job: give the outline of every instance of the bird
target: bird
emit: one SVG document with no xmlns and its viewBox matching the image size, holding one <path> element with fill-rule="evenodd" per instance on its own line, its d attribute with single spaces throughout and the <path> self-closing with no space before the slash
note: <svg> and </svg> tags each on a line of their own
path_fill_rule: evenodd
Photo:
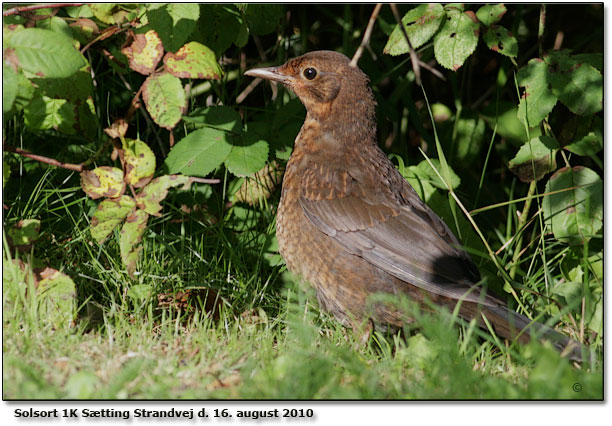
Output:
<svg viewBox="0 0 612 426">
<path fill-rule="evenodd" d="M 320 307 L 331 314 L 344 325 L 356 331 L 366 325 L 362 338 L 368 339 L 372 329 L 399 328 L 413 320 L 384 301 L 372 304 L 369 298 L 375 294 L 410 298 L 425 310 L 432 304 L 458 310 L 459 316 L 468 321 L 474 320 L 485 329 L 487 321 L 498 335 L 524 343 L 531 341 L 532 335 L 551 342 L 563 354 L 576 361 L 581 360 L 581 347 L 577 342 L 548 327 L 510 309 L 504 301 L 483 286 L 477 267 L 445 222 L 423 202 L 378 145 L 375 115 L 376 102 L 367 76 L 342 53 L 321 50 L 310 52 L 290 60 L 281 66 L 249 69 L 245 75 L 280 83 L 295 93 L 306 109 L 305 120 L 295 140 L 294 147 L 285 169 L 276 221 L 276 233 L 279 250 L 289 270 L 314 287 Z"/>
</svg>

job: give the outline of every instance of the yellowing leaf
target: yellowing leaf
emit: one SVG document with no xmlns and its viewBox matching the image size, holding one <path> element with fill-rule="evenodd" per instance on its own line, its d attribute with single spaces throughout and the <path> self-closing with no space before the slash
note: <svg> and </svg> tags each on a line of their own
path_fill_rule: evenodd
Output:
<svg viewBox="0 0 612 426">
<path fill-rule="evenodd" d="M 138 206 L 148 213 L 153 215 L 160 216 L 159 212 L 161 211 L 161 205 L 159 204 L 167 195 L 168 189 L 174 187 L 183 185 L 181 189 L 185 190 L 189 188 L 191 181 L 188 176 L 178 175 L 165 175 L 154 179 L 137 195 L 136 200 Z"/>
<path fill-rule="evenodd" d="M 169 52 L 165 55 L 164 60 L 165 67 L 168 72 L 176 77 L 198 79 L 221 79 L 222 71 L 216 59 L 214 52 L 208 47 L 197 42 L 190 42 L 181 47 L 176 53 Z"/>
<path fill-rule="evenodd" d="M 164 73 L 162 74 L 149 76 L 143 84 L 143 91 L 142 93 L 146 108 L 154 121 L 160 126 L 170 130 L 179 122 L 187 106 L 187 101 L 185 92 L 179 79 L 171 74 Z"/>
<path fill-rule="evenodd" d="M 130 68 L 144 75 L 148 75 L 154 72 L 157 65 L 163 56 L 164 51 L 162 42 L 158 35 L 153 29 L 143 34 L 135 34 L 131 31 L 128 35 L 128 39 L 121 51 L 128 59 Z"/>
<path fill-rule="evenodd" d="M 125 184 L 122 170 L 114 167 L 103 166 L 94 169 L 81 172 L 81 187 L 88 196 L 93 199 L 97 199 L 102 197 L 115 198 L 121 196 L 125 190 Z"/>
<path fill-rule="evenodd" d="M 128 139 L 124 139 L 123 151 L 125 166 L 125 180 L 131 185 L 137 188 L 142 188 L 150 182 L 155 171 L 156 163 L 155 156 L 153 152 L 146 143 L 139 140 Z"/>
<path fill-rule="evenodd" d="M 107 238 L 117 225 L 121 223 L 131 211 L 135 208 L 136 204 L 132 197 L 124 195 L 119 198 L 103 200 L 99 205 L 91 220 L 90 227 L 90 231 L 93 238 L 100 244 Z"/>
<path fill-rule="evenodd" d="M 139 256 L 142 246 L 139 244 L 145 231 L 149 215 L 144 211 L 140 209 L 136 209 L 127 217 L 120 233 L 120 247 L 121 257 L 129 275 L 133 278 Z"/>
</svg>

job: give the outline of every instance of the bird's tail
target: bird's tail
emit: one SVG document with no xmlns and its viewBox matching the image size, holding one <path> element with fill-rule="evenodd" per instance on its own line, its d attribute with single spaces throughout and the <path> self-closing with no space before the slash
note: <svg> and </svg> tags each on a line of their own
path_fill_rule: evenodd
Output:
<svg viewBox="0 0 612 426">
<path fill-rule="evenodd" d="M 551 342 L 557 350 L 570 359 L 578 362 L 582 362 L 582 345 L 576 341 L 567 337 L 560 333 L 545 325 L 532 320 L 505 307 L 501 306 L 482 306 L 482 312 L 494 328 L 496 333 L 507 339 L 513 339 L 517 338 L 521 343 L 527 343 L 533 338 L 540 340 L 547 340 Z"/>
</svg>

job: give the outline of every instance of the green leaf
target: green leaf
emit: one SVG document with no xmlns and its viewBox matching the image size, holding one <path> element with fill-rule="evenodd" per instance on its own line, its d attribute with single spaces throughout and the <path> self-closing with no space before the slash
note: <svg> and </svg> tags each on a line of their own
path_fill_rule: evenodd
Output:
<svg viewBox="0 0 612 426">
<path fill-rule="evenodd" d="M 36 27 L 49 30 L 61 35 L 65 36 L 70 42 L 72 45 L 74 42 L 73 35 L 71 30 L 69 26 L 64 19 L 55 16 L 47 19 L 36 21 Z"/>
<path fill-rule="evenodd" d="M 89 66 L 85 66 L 74 74 L 68 78 L 32 78 L 31 81 L 37 85 L 44 93 L 47 97 L 59 99 L 65 99 L 73 103 L 81 103 L 93 95 L 93 83 L 90 70 L 88 71 Z"/>
<path fill-rule="evenodd" d="M 97 199 L 102 197 L 113 198 L 119 197 L 124 193 L 125 189 L 124 174 L 122 170 L 114 167 L 106 166 L 102 166 L 91 170 L 86 170 L 80 173 L 81 181 L 81 187 L 88 196 L 93 199 Z"/>
<path fill-rule="evenodd" d="M 552 52 L 545 57 L 545 61 L 548 66 L 548 76 L 554 95 L 575 114 L 582 115 L 592 114 L 601 110 L 603 106 L 603 78 L 600 72 L 587 63 L 581 63 L 576 61 L 574 57 L 570 57 L 564 50 L 560 52 Z"/>
<path fill-rule="evenodd" d="M 193 37 L 213 50 L 218 57 L 222 55 L 232 44 L 240 34 L 243 23 L 243 19 L 241 14 L 234 5 L 228 4 L 201 4 L 201 15 L 200 24 L 196 30 L 198 37 Z"/>
<path fill-rule="evenodd" d="M 248 134 L 243 134 L 240 139 L 240 142 L 234 144 L 230 153 L 225 161 L 225 165 L 232 174 L 239 176 L 245 176 L 253 174 L 263 168 L 268 158 L 268 142 L 259 139 L 258 135 Z"/>
<path fill-rule="evenodd" d="M 197 42 L 190 42 L 181 47 L 176 53 L 168 52 L 164 58 L 165 70 L 174 76 L 182 78 L 203 79 L 220 79 L 222 74 L 222 70 L 216 59 L 213 51 L 207 47 Z"/>
<path fill-rule="evenodd" d="M 574 116 L 564 124 L 559 135 L 560 142 L 564 145 L 563 148 L 578 155 L 589 156 L 599 153 L 603 148 L 603 124 L 601 119 L 597 116 L 592 115 L 590 116 Z"/>
<path fill-rule="evenodd" d="M 288 160 L 292 150 L 293 144 L 304 122 L 306 111 L 302 103 L 297 99 L 293 99 L 278 110 L 272 113 L 272 117 L 266 117 L 266 125 L 271 121 L 271 126 L 269 136 L 269 141 L 274 152 L 277 158 L 284 160 Z"/>
<path fill-rule="evenodd" d="M 232 145 L 226 132 L 211 128 L 204 128 L 192 132 L 176 144 L 170 151 L 165 161 L 165 163 L 170 173 L 179 173 L 194 176 L 205 176 L 223 163 L 231 151 Z"/>
<path fill-rule="evenodd" d="M 212 107 L 203 107 L 194 109 L 188 116 L 184 116 L 183 119 L 186 123 L 194 124 L 194 128 L 210 127 L 221 130 L 225 130 L 234 133 L 242 133 L 242 119 L 239 113 L 234 108 L 227 106 L 214 106 Z"/>
<path fill-rule="evenodd" d="M 435 57 L 439 64 L 444 67 L 455 71 L 461 67 L 465 61 L 474 51 L 478 43 L 479 29 L 479 25 L 473 13 L 474 12 L 463 12 L 453 9 L 446 11 L 446 19 L 441 29 L 436 35 L 434 39 L 434 51 Z"/>
<path fill-rule="evenodd" d="M 480 112 L 480 114 L 492 130 L 497 122 L 497 134 L 502 137 L 508 139 L 514 143 L 524 143 L 526 139 L 525 127 L 518 118 L 518 108 L 516 103 L 505 101 L 500 101 L 498 107 L 493 102 L 483 108 Z M 528 130 L 530 131 L 529 139 L 539 136 L 541 132 L 539 125 Z"/>
<path fill-rule="evenodd" d="M 159 34 L 164 46 L 167 51 L 174 52 L 185 43 L 196 27 L 196 24 L 200 16 L 200 7 L 198 4 L 186 3 L 171 3 L 167 4 L 152 4 L 148 5 L 146 15 L 152 28 Z"/>
<path fill-rule="evenodd" d="M 46 96 L 37 95 L 24 109 L 25 114 L 24 117 L 26 126 L 32 130 L 36 131 L 53 129 L 66 134 L 77 134 L 76 124 L 77 116 L 76 118 L 75 106 L 64 99 L 52 99 Z"/>
<path fill-rule="evenodd" d="M 163 175 L 152 180 L 136 197 L 136 202 L 139 207 L 149 214 L 159 216 L 162 207 L 159 203 L 166 198 L 169 188 L 181 186 L 180 190 L 187 190 L 190 186 L 191 180 L 188 176 L 180 175 Z"/>
<path fill-rule="evenodd" d="M 12 107 L 18 92 L 18 75 L 10 65 L 7 65 L 6 61 L 3 61 L 2 89 L 3 101 L 3 112 L 5 113 L 11 110 Z"/>
<path fill-rule="evenodd" d="M 582 297 L 583 293 L 582 289 L 583 273 L 581 266 L 578 266 L 569 271 L 568 275 L 565 280 L 561 280 L 556 283 L 552 289 L 552 293 L 562 296 L 565 299 L 565 303 L 571 306 L 578 306 L 579 302 Z"/>
<path fill-rule="evenodd" d="M 149 216 L 146 212 L 140 209 L 134 209 L 131 214 L 127 216 L 120 233 L 120 249 L 121 257 L 129 275 L 133 278 L 139 256 L 142 246 L 139 244 L 146 229 L 146 226 Z"/>
<path fill-rule="evenodd" d="M 507 11 L 506 7 L 502 4 L 497 4 L 493 5 L 485 5 L 479 8 L 476 14 L 477 18 L 486 26 L 488 27 L 500 21 L 506 12 Z"/>
<path fill-rule="evenodd" d="M 81 6 L 69 6 L 65 7 L 66 12 L 70 17 L 75 18 L 91 18 L 95 16 L 92 11 L 88 5 L 83 5 Z"/>
<path fill-rule="evenodd" d="M 602 72 L 603 68 L 603 54 L 599 53 L 584 53 L 582 54 L 578 54 L 572 55 L 573 61 L 578 64 L 586 64 L 590 65 L 594 68 L 601 72 Z"/>
<path fill-rule="evenodd" d="M 134 70 L 144 75 L 148 75 L 153 73 L 164 54 L 164 50 L 161 39 L 154 30 L 150 30 L 143 34 L 135 34 L 132 32 L 129 33 L 127 42 L 121 51 L 128 59 L 129 67 Z"/>
<path fill-rule="evenodd" d="M 28 247 L 39 238 L 40 224 L 40 220 L 36 219 L 23 219 L 9 229 L 7 235 L 8 239 L 12 246 L 17 247 Z"/>
<path fill-rule="evenodd" d="M 503 55 L 514 58 L 518 55 L 518 43 L 516 39 L 509 30 L 500 26 L 493 26 L 487 29 L 483 35 L 483 40 L 489 48 Z"/>
<path fill-rule="evenodd" d="M 560 148 L 556 140 L 547 136 L 541 136 L 532 139 L 521 147 L 515 157 L 509 163 L 510 170 L 524 182 L 530 182 L 534 180 L 539 180 L 546 174 L 556 169 L 556 162 L 555 157 L 556 151 Z"/>
<path fill-rule="evenodd" d="M 51 323 L 57 328 L 67 328 L 71 326 L 75 318 L 76 312 L 76 288 L 72 279 L 65 274 L 54 269 L 48 267 L 36 275 L 39 279 L 37 287 L 38 314 L 40 318 Z"/>
<path fill-rule="evenodd" d="M 442 175 L 440 161 L 436 158 L 428 160 L 423 160 L 416 166 L 411 166 L 407 168 L 419 178 L 435 187 L 445 190 L 447 190 L 447 186 L 445 184 L 440 178 L 438 174 Z M 460 185 L 462 179 L 449 167 L 449 184 L 454 189 Z M 438 173 L 432 168 L 432 164 L 438 171 Z M 430 166 L 429 160 L 431 164 Z"/>
<path fill-rule="evenodd" d="M 125 166 L 125 179 L 127 183 L 137 188 L 141 188 L 148 184 L 151 180 L 155 171 L 156 165 L 155 155 L 146 143 L 139 140 L 135 140 L 127 138 L 123 140 L 123 147 Z"/>
<path fill-rule="evenodd" d="M 281 4 L 248 4 L 245 14 L 251 33 L 258 35 L 264 35 L 275 31 L 280 26 L 285 14 L 285 7 Z"/>
<path fill-rule="evenodd" d="M 547 67 L 545 63 L 540 58 L 530 59 L 527 65 L 519 70 L 517 77 L 519 86 L 525 88 L 523 93 L 519 102 L 518 117 L 520 121 L 530 127 L 537 126 L 552 110 L 557 102 L 557 98 L 553 93 L 549 85 Z"/>
<path fill-rule="evenodd" d="M 405 28 L 413 48 L 417 49 L 423 45 L 435 34 L 443 20 L 445 15 L 444 9 L 441 5 L 437 4 L 424 4 L 416 7 L 408 12 L 402 19 L 402 24 Z M 388 40 L 383 52 L 394 56 L 409 52 L 409 48 L 400 26 L 396 25 Z"/>
<path fill-rule="evenodd" d="M 593 171 L 580 165 L 572 168 L 565 167 L 556 172 L 547 183 L 545 191 L 548 195 L 543 196 L 543 208 L 547 225 L 557 239 L 570 244 L 583 244 L 587 241 L 601 229 L 603 221 L 603 185 L 600 177 Z"/>
<path fill-rule="evenodd" d="M 53 31 L 35 28 L 28 28 L 11 35 L 9 48 L 14 50 L 19 66 L 33 75 L 45 78 L 63 78 L 71 76 L 86 64 L 84 57 L 77 51 L 68 38 Z"/>
<path fill-rule="evenodd" d="M 475 114 L 471 114 L 463 113 L 456 126 L 455 158 L 461 161 L 462 165 L 466 166 L 479 156 L 484 139 L 485 129 L 485 121 Z"/>
<path fill-rule="evenodd" d="M 242 19 L 241 22 L 240 28 L 237 35 L 235 41 L 234 39 L 234 44 L 238 47 L 242 48 L 243 47 L 247 44 L 249 37 L 249 27 L 248 27 L 246 19 Z"/>
<path fill-rule="evenodd" d="M 107 3 L 93 3 L 88 5 L 96 18 L 105 23 L 111 25 L 120 24 L 134 19 L 143 14 L 140 10 L 141 5 L 137 4 L 121 3 L 123 4 Z"/>
<path fill-rule="evenodd" d="M 22 72 L 18 72 L 17 77 L 17 93 L 16 97 L 14 101 L 14 106 L 15 110 L 22 110 L 30 103 L 34 96 L 36 89 L 30 80 L 26 78 Z"/>
<path fill-rule="evenodd" d="M 96 389 L 100 382 L 100 380 L 96 375 L 96 374 L 90 371 L 81 370 L 71 375 L 68 379 L 65 385 L 66 395 L 67 399 L 88 399 L 95 398 Z"/>
<path fill-rule="evenodd" d="M 148 284 L 139 284 L 130 286 L 127 292 L 128 297 L 130 297 L 135 304 L 140 303 L 146 300 L 151 296 L 153 289 L 152 285 Z"/>
<path fill-rule="evenodd" d="M 93 238 L 100 244 L 110 235 L 116 226 L 123 222 L 129 213 L 136 207 L 136 203 L 131 197 L 124 195 L 119 198 L 102 200 L 92 218 L 90 225 L 90 231 Z"/>
<path fill-rule="evenodd" d="M 160 126 L 170 130 L 179 122 L 187 106 L 187 102 L 186 95 L 179 78 L 166 73 L 149 76 L 143 84 L 143 91 L 142 93 L 146 108 L 154 121 Z"/>
</svg>

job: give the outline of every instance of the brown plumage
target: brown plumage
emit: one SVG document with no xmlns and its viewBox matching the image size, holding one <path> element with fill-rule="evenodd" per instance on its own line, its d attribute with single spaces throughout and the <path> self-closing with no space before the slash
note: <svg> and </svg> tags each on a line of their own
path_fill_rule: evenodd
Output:
<svg viewBox="0 0 612 426">
<path fill-rule="evenodd" d="M 478 284 L 479 274 L 471 259 L 448 227 L 419 197 L 378 146 L 376 139 L 375 104 L 368 77 L 356 67 L 350 66 L 347 56 L 332 51 L 316 51 L 291 60 L 279 67 L 252 69 L 245 74 L 282 83 L 296 94 L 307 109 L 306 119 L 298 135 L 285 173 L 277 219 L 277 235 L 280 251 L 291 271 L 298 274 L 314 286 L 321 306 L 345 324 L 354 328 L 365 320 L 372 320 L 376 326 L 399 326 L 410 320 L 385 304 L 368 304 L 368 296 L 378 293 L 407 295 L 425 308 L 425 298 L 436 304 L 454 308 L 461 298 L 460 315 L 467 320 L 475 318 L 484 326 L 483 313 L 499 335 L 511 339 L 518 335 L 521 342 L 530 341 L 530 331 L 551 340 L 559 350 L 567 349 L 573 359 L 580 359 L 580 348 L 576 343 L 545 326 L 507 309 L 504 302 L 483 290 Z"/>
</svg>

